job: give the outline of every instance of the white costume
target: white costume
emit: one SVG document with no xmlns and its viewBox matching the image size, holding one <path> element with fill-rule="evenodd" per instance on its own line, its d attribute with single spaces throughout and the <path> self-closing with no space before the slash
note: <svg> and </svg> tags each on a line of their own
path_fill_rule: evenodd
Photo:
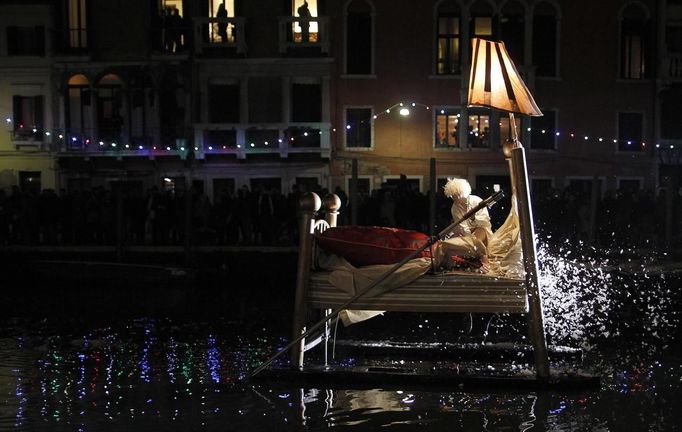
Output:
<svg viewBox="0 0 682 432">
<path fill-rule="evenodd" d="M 437 255 L 441 266 L 448 267 L 452 264 L 450 257 L 455 256 L 478 257 L 484 264 L 488 262 L 486 243 L 493 233 L 488 210 L 484 207 L 469 218 L 461 222 L 453 231 L 453 237 L 440 242 Z M 451 210 L 453 222 L 458 220 L 482 201 L 480 197 L 471 194 L 471 187 L 465 179 L 449 179 L 444 188 L 445 194 L 453 199 Z"/>
</svg>

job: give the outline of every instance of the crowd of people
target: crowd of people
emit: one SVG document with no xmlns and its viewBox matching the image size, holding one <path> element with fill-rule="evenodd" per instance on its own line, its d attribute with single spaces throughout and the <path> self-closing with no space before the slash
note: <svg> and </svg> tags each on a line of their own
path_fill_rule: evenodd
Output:
<svg viewBox="0 0 682 432">
<path fill-rule="evenodd" d="M 125 245 L 183 245 L 187 232 L 193 245 L 295 245 L 298 241 L 297 215 L 298 201 L 305 188 L 296 186 L 286 195 L 275 189 L 250 189 L 244 186 L 231 193 L 226 190 L 220 190 L 212 201 L 200 188 L 194 188 L 188 198 L 182 190 L 164 190 L 154 187 L 146 192 L 124 191 L 120 194 L 102 187 L 72 192 L 45 189 L 37 194 L 14 187 L 10 191 L 0 190 L 0 245 L 21 244 L 32 245 L 113 245 L 119 241 Z M 662 247 L 666 240 L 666 205 L 664 193 L 657 196 L 646 191 L 609 191 L 597 202 L 596 221 L 592 232 L 590 200 L 588 196 L 568 188 L 562 191 L 552 189 L 532 197 L 536 230 L 548 242 L 581 241 L 603 247 Z M 401 185 L 377 189 L 369 193 L 360 190 L 358 198 L 357 224 L 398 227 L 429 233 L 429 196 Z M 450 208 L 451 201 L 440 191 L 437 196 L 435 233 L 451 222 Z M 351 224 L 352 209 L 347 193 L 340 188 L 333 191 L 342 199 L 339 225 Z M 503 223 L 509 210 L 508 201 L 490 209 L 493 230 Z M 672 210 L 673 221 L 682 219 L 682 197 L 675 195 Z M 673 240 L 678 246 L 682 239 L 680 228 L 674 225 Z M 317 186 L 314 191 L 323 197 L 328 191 Z"/>
</svg>

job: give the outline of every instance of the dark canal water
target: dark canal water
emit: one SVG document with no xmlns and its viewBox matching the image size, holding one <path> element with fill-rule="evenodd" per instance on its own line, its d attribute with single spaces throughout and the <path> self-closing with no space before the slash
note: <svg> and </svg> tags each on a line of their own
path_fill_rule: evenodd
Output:
<svg viewBox="0 0 682 432">
<path fill-rule="evenodd" d="M 242 383 L 239 379 L 286 342 L 289 330 L 291 275 L 274 265 L 271 272 L 262 272 L 251 282 L 233 279 L 235 273 L 223 267 L 203 280 L 191 280 L 192 288 L 168 284 L 140 287 L 108 277 L 74 289 L 76 296 L 62 286 L 57 297 L 45 293 L 47 286 L 35 287 L 38 276 L 25 275 L 30 281 L 19 294 L 3 298 L 3 316 L 0 320 L 0 431 L 315 431 L 322 430 L 537 431 L 673 431 L 682 429 L 682 351 L 680 347 L 680 273 L 648 268 L 634 273 L 604 262 L 561 259 L 543 268 L 543 280 L 554 287 L 546 289 L 546 315 L 550 342 L 584 348 L 585 356 L 581 369 L 602 376 L 600 389 L 568 392 L 518 392 L 494 388 L 485 390 L 408 388 L 305 388 L 275 383 Z M 412 341 L 523 342 L 524 322 L 517 317 L 484 317 L 393 314 L 338 331 L 339 338 Z M 482 368 L 527 368 L 522 358 L 502 367 L 495 360 L 469 361 Z M 144 308 L 156 298 L 161 302 L 185 303 L 184 312 Z M 115 295 L 100 293 L 117 288 L 122 302 L 114 302 Z M 54 309 L 29 306 L 33 300 Z M 555 365 L 565 367 L 568 362 L 558 359 Z M 291 260 L 285 257 L 283 267 L 289 268 Z"/>
</svg>

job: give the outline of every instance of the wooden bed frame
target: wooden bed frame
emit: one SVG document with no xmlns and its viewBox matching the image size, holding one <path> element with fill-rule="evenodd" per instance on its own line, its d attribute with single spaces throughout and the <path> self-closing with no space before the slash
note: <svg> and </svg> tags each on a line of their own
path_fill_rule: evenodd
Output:
<svg viewBox="0 0 682 432">
<path fill-rule="evenodd" d="M 509 163 L 512 190 L 517 202 L 524 260 L 525 279 L 513 279 L 466 272 L 456 272 L 433 275 L 424 275 L 409 284 L 372 297 L 362 298 L 353 303 L 352 309 L 411 312 L 472 313 L 513 313 L 526 314 L 530 339 L 534 348 L 535 370 L 537 379 L 549 378 L 549 364 L 539 290 L 537 264 L 524 149 L 520 147 L 509 146 L 503 149 Z M 322 201 L 315 193 L 307 193 L 300 200 L 300 230 L 295 307 L 293 322 L 293 341 L 306 331 L 308 311 L 312 309 L 321 309 L 327 314 L 343 305 L 351 296 L 333 286 L 328 280 L 329 272 L 314 270 L 316 247 L 313 234 L 335 225 L 341 200 L 335 195 L 328 195 Z M 299 369 L 303 368 L 304 352 L 316 345 L 302 340 L 291 349 L 291 367 Z M 324 343 L 325 366 L 327 362 L 327 340 L 330 332 L 328 320 L 321 339 Z"/>
</svg>

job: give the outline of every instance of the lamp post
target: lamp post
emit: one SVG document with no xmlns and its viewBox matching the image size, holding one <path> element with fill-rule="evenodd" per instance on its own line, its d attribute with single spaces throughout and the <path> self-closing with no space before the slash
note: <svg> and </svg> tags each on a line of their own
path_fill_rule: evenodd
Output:
<svg viewBox="0 0 682 432">
<path fill-rule="evenodd" d="M 528 321 L 530 338 L 533 343 L 537 377 L 549 378 L 549 366 L 544 329 L 544 322 L 538 275 L 538 269 L 532 211 L 530 204 L 529 184 L 524 149 L 519 140 L 515 120 L 515 114 L 534 116 L 543 116 L 508 54 L 503 43 L 473 38 L 472 43 L 473 52 L 468 91 L 468 106 L 476 106 L 500 110 L 508 113 L 511 131 L 511 141 L 507 143 L 503 149 L 506 157 L 512 159 L 512 166 L 516 167 L 511 173 L 513 195 L 516 199 L 519 221 L 529 308 Z"/>
</svg>

